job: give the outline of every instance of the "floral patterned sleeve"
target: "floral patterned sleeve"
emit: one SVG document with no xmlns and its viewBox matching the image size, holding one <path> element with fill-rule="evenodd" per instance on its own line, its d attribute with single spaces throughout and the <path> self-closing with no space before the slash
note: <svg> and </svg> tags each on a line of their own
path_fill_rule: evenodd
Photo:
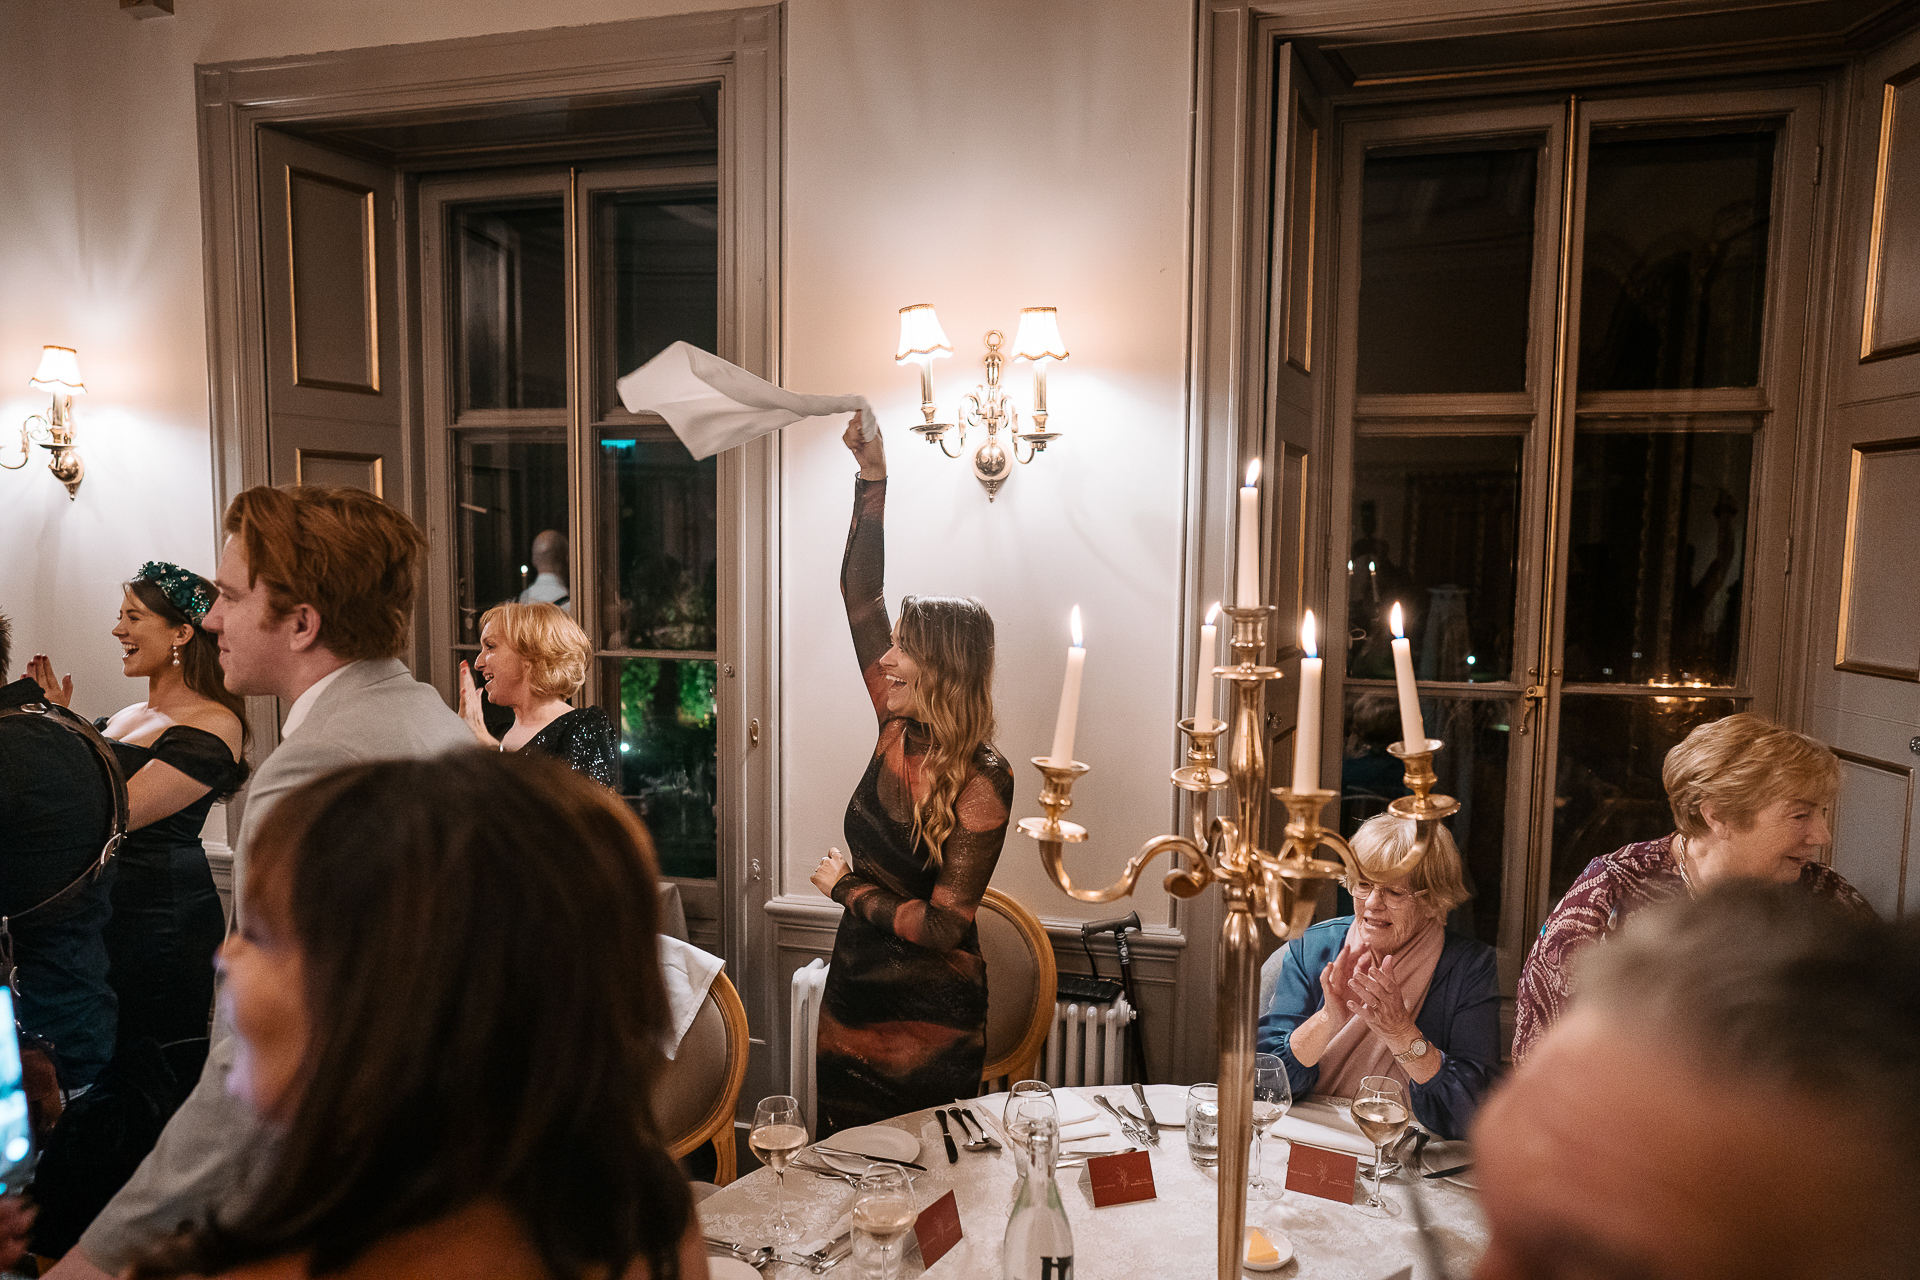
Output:
<svg viewBox="0 0 1920 1280">
<path fill-rule="evenodd" d="M 1011 769 L 996 752 L 983 748 L 956 806 L 956 825 L 943 844 L 941 866 L 929 898 L 911 898 L 853 872 L 842 877 L 834 886 L 832 897 L 875 927 L 911 943 L 936 951 L 952 951 L 964 940 L 1000 856 L 1009 819 L 1013 786 Z"/>
<path fill-rule="evenodd" d="M 885 707 L 886 682 L 877 664 L 893 643 L 884 595 L 884 516 L 886 481 L 856 479 L 853 514 L 841 570 L 841 588 L 857 659 L 878 720 L 884 721 L 889 717 Z"/>
</svg>

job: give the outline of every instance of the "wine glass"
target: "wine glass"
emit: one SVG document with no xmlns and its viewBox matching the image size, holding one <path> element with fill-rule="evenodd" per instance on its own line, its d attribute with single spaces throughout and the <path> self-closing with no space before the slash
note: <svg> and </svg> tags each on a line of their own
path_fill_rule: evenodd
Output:
<svg viewBox="0 0 1920 1280">
<path fill-rule="evenodd" d="M 1038 1106 L 1058 1120 L 1058 1108 L 1050 1087 L 1045 1081 L 1030 1079 L 1016 1082 L 1011 1086 L 1003 1115 L 1009 1138 L 1022 1152 L 1023 1160 L 1027 1158 L 1028 1140 L 1031 1124 L 1019 1124 L 1019 1117 L 1026 1108 Z M 1031 1115 L 1039 1115 L 1042 1111 L 1033 1111 Z"/>
<path fill-rule="evenodd" d="M 794 1157 L 808 1142 L 804 1116 L 797 1099 L 787 1095 L 775 1095 L 763 1099 L 757 1104 L 749 1136 L 749 1145 L 751 1152 L 776 1174 L 776 1218 L 772 1228 L 772 1239 L 775 1244 L 790 1244 L 799 1238 L 797 1226 L 788 1218 L 784 1206 L 784 1173 Z"/>
<path fill-rule="evenodd" d="M 1268 1129 L 1289 1111 L 1292 1099 L 1289 1079 L 1284 1064 L 1278 1055 L 1261 1053 L 1254 1055 L 1254 1086 L 1252 1112 L 1254 1143 L 1252 1163 L 1253 1173 L 1247 1185 L 1274 1200 L 1283 1193 L 1283 1185 L 1265 1178 L 1263 1172 L 1263 1140 Z"/>
<path fill-rule="evenodd" d="M 898 1280 L 905 1236 L 916 1220 L 911 1183 L 905 1171 L 897 1167 L 876 1165 L 858 1180 L 851 1215 L 852 1259 L 862 1280 Z"/>
<path fill-rule="evenodd" d="M 1396 1080 L 1382 1076 L 1367 1076 L 1362 1079 L 1360 1092 L 1351 1103 L 1350 1117 L 1376 1148 L 1371 1189 L 1364 1207 L 1382 1213 L 1391 1212 L 1391 1207 L 1380 1199 L 1379 1189 L 1385 1161 L 1384 1148 L 1403 1134 L 1410 1120 L 1410 1111 L 1404 1091 Z"/>
</svg>

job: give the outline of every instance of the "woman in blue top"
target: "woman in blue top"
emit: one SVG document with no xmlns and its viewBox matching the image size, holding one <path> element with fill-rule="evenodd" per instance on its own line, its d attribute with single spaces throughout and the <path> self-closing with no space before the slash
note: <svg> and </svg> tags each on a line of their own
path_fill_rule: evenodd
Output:
<svg viewBox="0 0 1920 1280">
<path fill-rule="evenodd" d="M 1459 854 L 1447 830 L 1437 827 L 1426 855 L 1408 876 L 1383 884 L 1348 880 L 1357 913 L 1315 925 L 1283 950 L 1275 998 L 1259 1023 L 1258 1050 L 1278 1054 L 1287 1066 L 1294 1095 L 1354 1096 L 1366 1075 L 1387 1075 L 1408 1083 L 1415 1119 L 1442 1138 L 1463 1138 L 1498 1069 L 1500 1037 L 1496 955 L 1492 947 L 1443 927 L 1448 913 L 1467 899 Z M 1415 834 L 1414 823 L 1385 813 L 1364 823 L 1350 843 L 1366 861 L 1394 865 L 1408 852 Z"/>
</svg>

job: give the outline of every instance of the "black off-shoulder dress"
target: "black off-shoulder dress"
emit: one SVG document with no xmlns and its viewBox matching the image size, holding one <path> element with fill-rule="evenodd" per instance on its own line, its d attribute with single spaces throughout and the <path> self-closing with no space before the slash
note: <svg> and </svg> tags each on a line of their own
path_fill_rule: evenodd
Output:
<svg viewBox="0 0 1920 1280">
<path fill-rule="evenodd" d="M 117 1044 L 124 1047 L 149 1036 L 163 1044 L 207 1035 L 214 991 L 213 957 L 225 935 L 225 919 L 200 835 L 211 806 L 238 790 L 248 771 L 217 735 L 187 725 L 174 725 L 147 747 L 114 741 L 113 748 L 128 778 L 156 758 L 212 789 L 207 795 L 169 816 L 131 832 L 112 865 L 112 914 L 104 933 L 110 961 L 108 980 L 119 1000 Z"/>
<path fill-rule="evenodd" d="M 932 865 L 913 838 L 913 799 L 926 793 L 924 761 L 931 738 L 919 721 L 888 715 L 879 663 L 892 641 L 882 590 L 885 481 L 856 481 L 854 520 L 843 564 L 842 587 L 858 660 L 880 724 L 875 751 L 847 809 L 844 832 L 853 869 L 832 890 L 844 908 L 824 989 L 817 1050 L 818 1136 L 976 1093 L 984 1066 L 987 984 L 974 916 L 1000 854 L 1012 801 L 1013 775 L 1005 759 L 987 745 L 977 749 L 956 807 L 956 826 L 943 845 L 939 866 Z"/>
</svg>

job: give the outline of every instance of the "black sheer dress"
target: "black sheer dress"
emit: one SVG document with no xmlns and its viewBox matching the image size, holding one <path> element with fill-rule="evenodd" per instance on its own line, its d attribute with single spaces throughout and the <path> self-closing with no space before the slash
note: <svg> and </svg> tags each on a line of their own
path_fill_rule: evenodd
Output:
<svg viewBox="0 0 1920 1280">
<path fill-rule="evenodd" d="M 596 705 L 568 711 L 544 727 L 527 741 L 523 749 L 535 750 L 559 759 L 571 768 L 613 790 L 618 790 L 619 778 L 618 744 L 613 725 L 603 709 Z"/>
<path fill-rule="evenodd" d="M 879 661 L 892 643 L 882 590 L 885 481 L 857 481 L 854 517 L 842 569 L 842 586 L 857 657 L 880 724 L 875 752 L 848 806 L 844 829 L 852 870 L 835 884 L 832 897 L 844 907 L 822 1000 L 817 1053 L 818 1136 L 976 1093 L 984 1064 L 987 986 L 974 917 L 1002 848 L 1013 792 L 1011 768 L 990 746 L 981 745 L 955 808 L 956 826 L 943 845 L 939 866 L 931 864 L 913 837 L 913 802 L 928 786 L 923 770 L 929 738 L 925 725 L 887 713 Z"/>
<path fill-rule="evenodd" d="M 187 725 L 174 725 L 147 747 L 115 741 L 111 744 L 129 780 L 149 762 L 157 759 L 212 789 L 207 795 L 169 816 L 131 832 L 113 863 L 112 914 L 104 933 L 110 962 L 108 980 L 119 999 L 117 1045 L 126 1047 L 148 1036 L 163 1044 L 207 1035 L 214 990 L 213 957 L 225 935 L 225 918 L 200 836 L 211 806 L 237 790 L 248 771 L 219 736 Z"/>
</svg>

